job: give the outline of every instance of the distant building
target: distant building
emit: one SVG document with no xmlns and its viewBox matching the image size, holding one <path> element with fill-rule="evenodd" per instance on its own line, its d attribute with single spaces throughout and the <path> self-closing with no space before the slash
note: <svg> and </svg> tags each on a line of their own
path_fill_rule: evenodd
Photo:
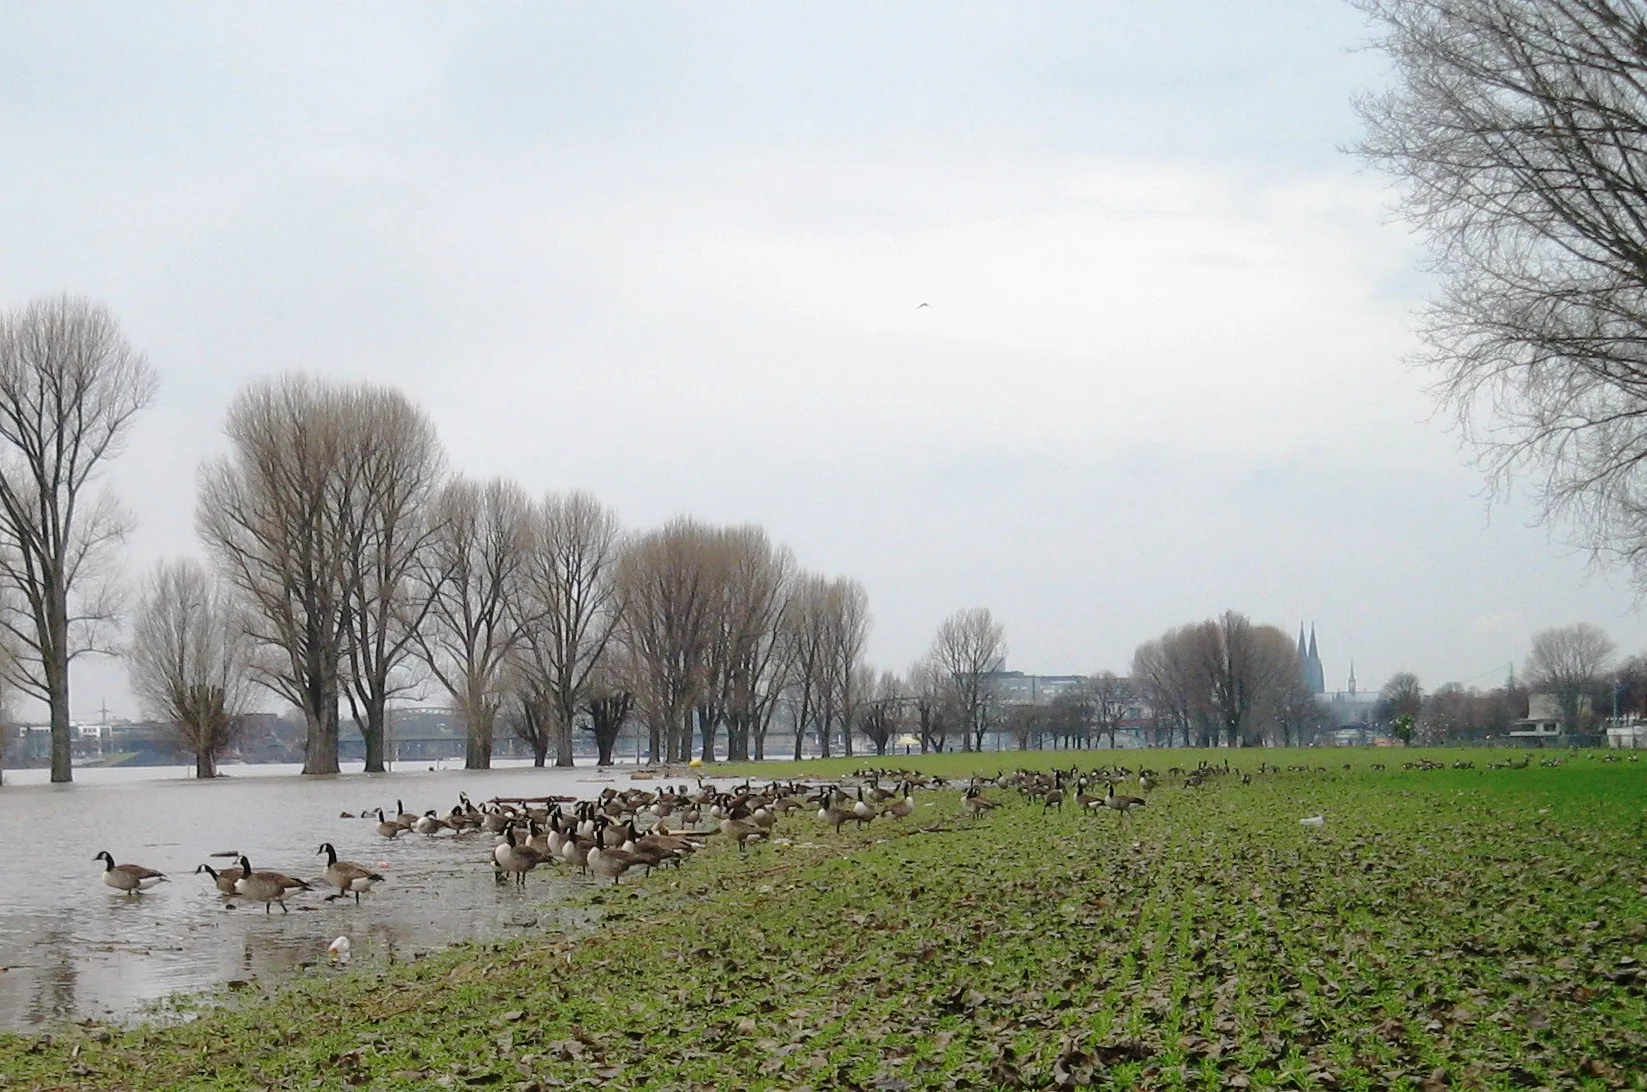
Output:
<svg viewBox="0 0 1647 1092">
<path fill-rule="evenodd" d="M 1307 645 L 1303 626 L 1301 622 L 1299 633 L 1297 652 L 1302 680 L 1307 690 L 1313 695 L 1319 696 L 1325 693 L 1324 672 L 1318 649 L 1314 625 L 1311 623 Z"/>
<path fill-rule="evenodd" d="M 1528 716 L 1514 721 L 1508 734 L 1511 739 L 1540 745 L 1545 741 L 1554 741 L 1562 735 L 1561 714 L 1558 700 L 1555 695 L 1546 693 L 1529 694 Z"/>
</svg>

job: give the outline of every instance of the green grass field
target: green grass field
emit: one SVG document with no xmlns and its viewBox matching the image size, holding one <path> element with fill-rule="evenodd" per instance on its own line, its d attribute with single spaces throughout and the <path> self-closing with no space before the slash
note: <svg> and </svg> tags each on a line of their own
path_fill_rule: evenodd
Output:
<svg viewBox="0 0 1647 1092">
<path fill-rule="evenodd" d="M 682 869 L 593 894 L 606 918 L 594 933 L 456 949 L 380 976 L 311 976 L 252 1003 L 209 1010 L 181 1026 L 0 1040 L 0 1069 L 10 1087 L 165 1088 L 455 1087 L 778 1088 L 1392 1088 L 1647 1087 L 1647 765 L 1577 757 L 1558 768 L 1484 769 L 1504 755 L 1478 750 L 1429 756 L 1478 768 L 1401 771 L 1419 752 L 1235 752 L 1233 763 L 1309 764 L 1312 772 L 1213 779 L 1199 788 L 1157 787 L 1134 816 L 1049 812 L 996 788 L 1002 807 L 975 822 L 962 816 L 956 791 L 923 793 L 915 816 L 833 836 L 811 815 L 782 823 L 787 846 L 715 847 Z M 930 756 L 918 765 L 947 774 L 1113 760 L 1104 752 Z M 875 759 L 758 766 L 761 777 L 838 773 Z M 1209 752 L 1148 753 L 1151 767 L 1193 766 Z"/>
</svg>

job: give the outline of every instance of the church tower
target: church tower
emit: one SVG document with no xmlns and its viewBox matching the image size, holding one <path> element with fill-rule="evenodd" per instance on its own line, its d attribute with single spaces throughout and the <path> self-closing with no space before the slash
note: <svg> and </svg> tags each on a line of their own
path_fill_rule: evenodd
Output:
<svg viewBox="0 0 1647 1092">
<path fill-rule="evenodd" d="M 1318 649 L 1314 625 L 1310 627 L 1307 649 L 1304 658 L 1304 679 L 1306 687 L 1311 694 L 1319 696 L 1325 693 L 1324 672 Z"/>
</svg>

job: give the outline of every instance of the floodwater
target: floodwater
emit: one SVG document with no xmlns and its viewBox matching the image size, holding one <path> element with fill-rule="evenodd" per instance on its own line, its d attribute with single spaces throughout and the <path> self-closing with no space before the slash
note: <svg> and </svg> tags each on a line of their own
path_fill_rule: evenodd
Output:
<svg viewBox="0 0 1647 1092">
<path fill-rule="evenodd" d="M 6 857 L 0 892 L 0 1030 L 27 1031 L 65 1020 L 127 1021 L 139 1017 L 168 995 L 254 981 L 267 984 L 327 964 L 327 946 L 338 935 L 350 937 L 353 969 L 378 967 L 462 939 L 520 936 L 578 920 L 568 898 L 589 882 L 564 869 L 529 873 L 525 892 L 496 883 L 489 862 L 493 839 L 488 834 L 378 837 L 372 820 L 339 818 L 381 805 L 392 815 L 399 797 L 408 811 L 450 810 L 463 790 L 478 804 L 495 796 L 594 795 L 606 786 L 629 787 L 629 770 L 500 768 L 489 771 L 446 770 L 303 778 L 294 766 L 230 766 L 214 781 L 195 781 L 184 768 L 77 769 L 73 786 L 46 785 L 46 771 L 7 771 L 0 793 L 0 844 Z M 233 865 L 212 853 L 244 851 L 256 867 L 308 879 L 318 890 L 288 899 L 289 914 L 220 894 L 197 864 Z M 387 880 L 360 900 L 324 901 L 323 858 L 315 851 L 329 840 L 341 856 L 382 872 Z M 163 870 L 170 880 L 140 895 L 125 896 L 104 884 L 95 854 L 107 848 L 117 861 Z"/>
</svg>

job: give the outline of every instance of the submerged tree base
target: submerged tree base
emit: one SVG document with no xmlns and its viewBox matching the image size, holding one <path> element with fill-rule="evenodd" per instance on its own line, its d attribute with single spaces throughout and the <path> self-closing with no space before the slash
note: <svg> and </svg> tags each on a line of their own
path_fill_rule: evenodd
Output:
<svg viewBox="0 0 1647 1092">
<path fill-rule="evenodd" d="M 1469 753 L 1478 768 L 1374 772 L 1367 763 L 1413 761 L 1424 753 L 1345 755 L 1294 751 L 1310 772 L 1212 777 L 1198 789 L 1161 785 L 1133 815 L 1048 811 L 1001 788 L 987 791 L 1003 805 L 976 821 L 963 817 L 957 791 L 919 793 L 915 815 L 834 837 L 811 815 L 785 821 L 773 846 L 716 845 L 683 868 L 592 893 L 606 917 L 596 933 L 464 947 L 377 975 L 311 976 L 247 1006 L 209 1010 L 183 1026 L 0 1039 L 0 1071 L 21 1087 L 529 1087 L 581 1082 L 627 1088 L 974 1087 L 1246 1088 L 1641 1087 L 1647 1035 L 1647 875 L 1639 850 L 1647 766 L 1579 757 L 1559 768 L 1485 769 L 1490 753 Z M 1132 752 L 1121 757 L 1166 765 L 1182 756 Z M 1033 756 L 1095 763 L 1110 755 Z"/>
</svg>

